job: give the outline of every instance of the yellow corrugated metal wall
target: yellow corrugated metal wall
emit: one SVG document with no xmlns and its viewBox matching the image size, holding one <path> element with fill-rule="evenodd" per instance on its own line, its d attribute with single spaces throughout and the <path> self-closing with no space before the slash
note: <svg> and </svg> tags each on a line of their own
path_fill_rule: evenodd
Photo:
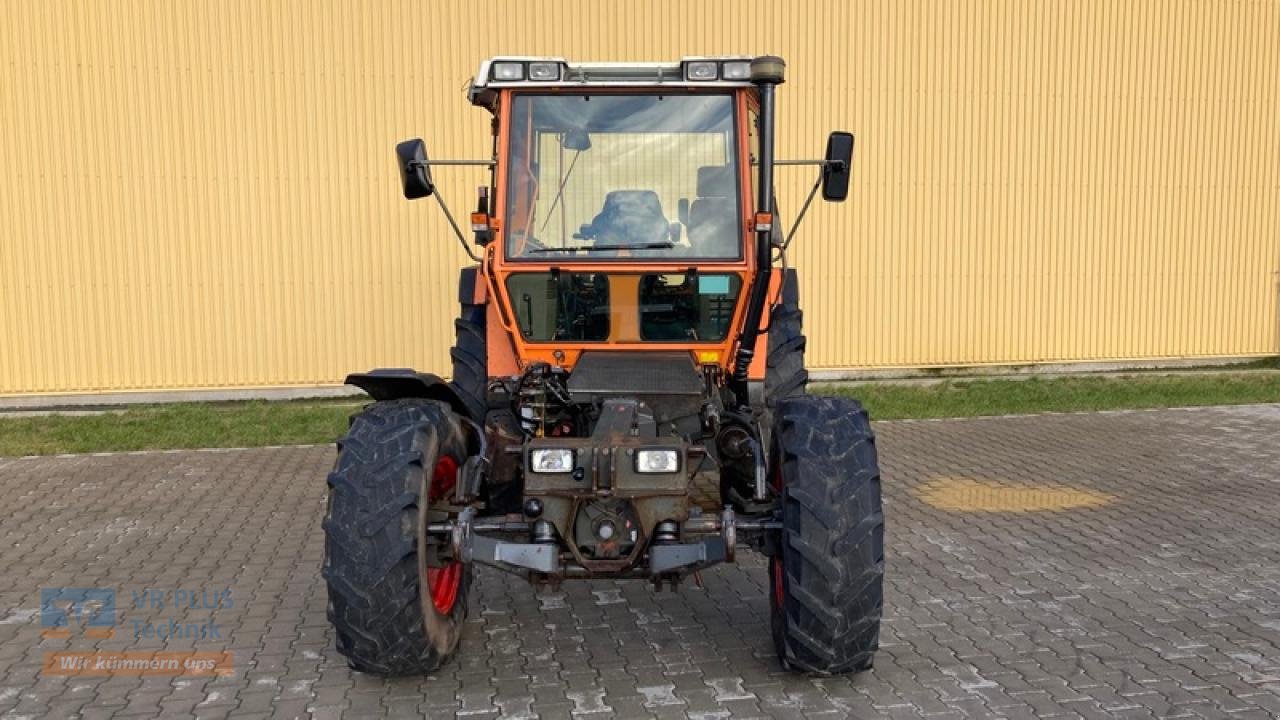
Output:
<svg viewBox="0 0 1280 720">
<path fill-rule="evenodd" d="M 460 253 L 433 205 L 400 200 L 391 150 L 395 140 L 422 134 L 436 157 L 483 157 L 488 149 L 486 114 L 467 105 L 462 87 L 483 57 L 500 53 L 557 54 L 573 59 L 670 60 L 685 54 L 776 53 L 788 58 L 790 79 L 780 93 L 781 157 L 812 157 L 829 129 L 849 129 L 859 136 L 850 202 L 816 207 L 791 259 L 801 270 L 812 367 L 827 368 L 1247 355 L 1280 352 L 1280 4 L 1273 0 L 961 0 L 765 2 L 417 1 L 378 2 L 3 0 L 0 28 L 0 393 L 335 383 L 349 370 L 389 364 L 446 372 Z M 466 212 L 482 173 L 463 168 L 436 173 L 456 211 Z M 794 213 L 810 180 L 810 171 L 786 170 L 782 210 Z"/>
</svg>

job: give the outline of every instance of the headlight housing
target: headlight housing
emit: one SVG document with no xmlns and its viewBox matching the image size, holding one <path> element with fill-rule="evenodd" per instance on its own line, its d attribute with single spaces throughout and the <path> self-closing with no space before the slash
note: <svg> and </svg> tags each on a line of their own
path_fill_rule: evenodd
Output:
<svg viewBox="0 0 1280 720">
<path fill-rule="evenodd" d="M 540 81 L 544 82 L 560 80 L 560 64 L 555 62 L 531 62 L 528 68 L 528 76 L 530 81 Z"/>
<path fill-rule="evenodd" d="M 636 451 L 635 460 L 635 469 L 637 473 L 646 474 L 673 473 L 679 471 L 679 454 L 677 450 L 671 449 L 645 449 Z"/>
<path fill-rule="evenodd" d="M 750 80 L 751 65 L 750 61 L 729 61 L 722 64 L 722 77 L 726 80 Z"/>
<path fill-rule="evenodd" d="M 686 80 L 691 81 L 713 81 L 717 79 L 718 75 L 718 63 L 715 61 L 699 61 L 688 61 L 685 66 L 685 72 Z"/>
<path fill-rule="evenodd" d="M 533 449 L 530 454 L 530 471 L 537 473 L 567 473 L 573 471 L 575 457 L 573 449 L 559 448 Z"/>
<path fill-rule="evenodd" d="M 524 64 L 519 62 L 498 62 L 493 64 L 492 71 L 493 79 L 497 81 L 519 81 L 524 79 Z"/>
</svg>

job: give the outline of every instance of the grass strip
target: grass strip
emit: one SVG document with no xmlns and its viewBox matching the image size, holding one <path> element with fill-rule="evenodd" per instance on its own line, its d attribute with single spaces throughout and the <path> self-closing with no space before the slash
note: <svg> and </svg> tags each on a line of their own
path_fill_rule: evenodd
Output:
<svg viewBox="0 0 1280 720">
<path fill-rule="evenodd" d="M 1280 402 L 1280 372 L 1142 376 L 1118 378 L 1081 376 L 1047 379 L 1005 380 L 949 380 L 931 384 L 903 384 L 869 383 L 818 386 L 810 391 L 843 395 L 861 400 L 874 420 L 944 418 L 1058 412 L 1067 412 Z"/>
<path fill-rule="evenodd" d="M 87 415 L 52 414 L 0 416 L 0 456 L 15 456 L 162 449 L 236 447 L 331 443 L 346 431 L 349 416 L 367 401 L 360 399 L 331 400 L 188 403 L 132 407 L 118 411 Z M 844 395 L 860 399 L 876 420 L 955 417 L 1280 402 L 1280 373 L 1266 372 L 1142 375 L 1121 378 L 1090 376 L 1017 380 L 949 380 L 928 384 L 820 384 L 811 386 L 811 392 Z"/>
<path fill-rule="evenodd" d="M 131 407 L 123 410 L 89 415 L 45 415 L 0 417 L 0 456 L 10 456 L 186 448 L 249 447 L 332 442 L 345 432 L 349 415 L 364 403 L 345 399 L 341 401 L 257 401 L 218 403 L 186 403 Z"/>
</svg>

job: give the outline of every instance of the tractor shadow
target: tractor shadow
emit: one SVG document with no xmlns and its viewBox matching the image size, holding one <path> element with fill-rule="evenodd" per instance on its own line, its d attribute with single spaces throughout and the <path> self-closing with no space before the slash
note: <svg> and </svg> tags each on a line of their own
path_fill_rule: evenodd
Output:
<svg viewBox="0 0 1280 720">
<path fill-rule="evenodd" d="M 645 581 L 610 580 L 566 582 L 558 589 L 535 590 L 521 578 L 486 568 L 480 571 L 472 588 L 472 610 L 464 630 L 461 650 L 452 665 L 459 680 L 477 672 L 526 684 L 541 698 L 559 686 L 579 713 L 603 707 L 581 704 L 603 691 L 600 701 L 616 711 L 638 709 L 715 707 L 721 710 L 796 711 L 849 710 L 840 697 L 856 695 L 855 687 L 875 683 L 874 672 L 851 677 L 820 678 L 788 672 L 775 656 L 770 630 L 767 563 L 761 555 L 742 549 L 735 564 L 715 567 L 701 573 L 701 588 L 690 578 L 675 592 L 665 589 L 659 593 Z"/>
</svg>

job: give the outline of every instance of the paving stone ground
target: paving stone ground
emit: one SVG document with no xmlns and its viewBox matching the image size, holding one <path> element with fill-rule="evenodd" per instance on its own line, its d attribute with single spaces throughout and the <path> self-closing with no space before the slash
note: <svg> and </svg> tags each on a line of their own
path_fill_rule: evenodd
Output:
<svg viewBox="0 0 1280 720">
<path fill-rule="evenodd" d="M 703 572 L 704 587 L 659 594 L 638 581 L 566 584 L 560 593 L 535 595 L 522 581 L 493 571 L 480 572 L 460 656 L 435 677 L 387 680 L 351 673 L 333 647 L 320 572 L 325 477 L 334 451 L 319 447 L 0 459 L 0 716 L 326 717 L 449 716 L 486 718 L 961 717 L 1195 717 L 1266 718 L 1280 716 L 1280 406 L 1243 407 L 878 424 L 886 493 L 888 576 L 882 646 L 873 671 L 853 677 L 814 678 L 782 672 L 769 643 L 764 563 L 746 551 L 739 564 Z M 235 673 L 219 678 L 53 676 L 40 670 L 47 651 L 192 650 L 233 652 Z M 112 588 L 118 594 L 113 638 L 91 638 L 76 624 L 71 637 L 42 639 L 41 588 Z M 146 589 L 188 592 L 184 609 L 136 602 Z M 170 622 L 205 626 L 205 637 L 158 637 Z M 1053 511 L 1015 509 L 1079 497 L 1092 498 L 1092 505 Z M 1000 513 L 981 510 L 995 496 Z M 230 606 L 215 599 L 230 588 Z"/>
</svg>

